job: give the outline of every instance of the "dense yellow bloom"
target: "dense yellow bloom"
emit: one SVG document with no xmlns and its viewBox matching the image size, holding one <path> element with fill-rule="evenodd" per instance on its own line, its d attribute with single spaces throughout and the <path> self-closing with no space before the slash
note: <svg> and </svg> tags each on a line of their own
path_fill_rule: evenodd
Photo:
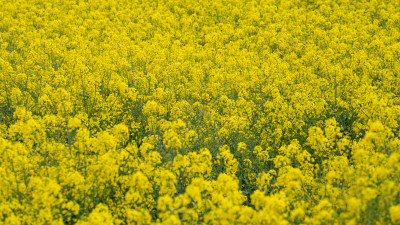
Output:
<svg viewBox="0 0 400 225">
<path fill-rule="evenodd" d="M 79 221 L 77 224 L 81 224 L 83 225 L 87 224 L 104 225 L 109 224 L 113 224 L 113 220 L 112 216 L 109 211 L 108 207 L 102 204 L 98 204 L 95 209 L 91 212 L 86 220 Z"/>
<path fill-rule="evenodd" d="M 120 143 L 124 143 L 128 140 L 129 136 L 129 130 L 127 126 L 123 124 L 119 124 L 115 126 L 114 125 L 113 132 L 113 136 L 118 140 L 116 141 Z"/>
<path fill-rule="evenodd" d="M 161 105 L 154 101 L 148 101 L 143 107 L 143 114 L 146 116 L 162 116 L 166 113 L 166 109 Z"/>
<path fill-rule="evenodd" d="M 0 224 L 400 224 L 400 166 L 400 1 L 324 0 L 303 1 L 257 0 L 249 1 L 227 0 L 118 0 L 78 0 L 0 1 Z"/>
<path fill-rule="evenodd" d="M 182 147 L 182 143 L 178 136 L 178 135 L 175 131 L 171 130 L 167 130 L 164 134 L 164 146 L 165 144 L 166 148 L 179 149 Z"/>
<path fill-rule="evenodd" d="M 397 206 L 391 206 L 390 210 L 390 214 L 392 223 L 394 223 L 394 224 L 399 222 L 400 220 L 400 205 L 395 205 Z"/>
<path fill-rule="evenodd" d="M 229 147 L 225 145 L 218 150 L 220 150 L 220 154 L 218 157 L 222 159 L 223 164 L 225 168 L 226 173 L 229 175 L 235 175 L 235 174 L 238 170 L 238 163 L 237 161 L 231 153 Z"/>
</svg>

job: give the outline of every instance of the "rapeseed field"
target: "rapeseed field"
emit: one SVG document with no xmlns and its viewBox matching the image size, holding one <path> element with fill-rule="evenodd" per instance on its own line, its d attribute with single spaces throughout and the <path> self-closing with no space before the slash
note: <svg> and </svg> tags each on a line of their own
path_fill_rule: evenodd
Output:
<svg viewBox="0 0 400 225">
<path fill-rule="evenodd" d="M 0 224 L 12 225 L 23 224 L 322 224 L 400 224 L 400 1 L 392 0 L 85 0 L 0 0 Z"/>
</svg>

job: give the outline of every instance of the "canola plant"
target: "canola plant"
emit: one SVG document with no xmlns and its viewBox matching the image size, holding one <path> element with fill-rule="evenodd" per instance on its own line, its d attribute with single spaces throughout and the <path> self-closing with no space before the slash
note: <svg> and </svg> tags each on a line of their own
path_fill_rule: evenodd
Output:
<svg viewBox="0 0 400 225">
<path fill-rule="evenodd" d="M 0 224 L 323 224 L 400 224 L 400 0 L 167 0 L 0 0 Z"/>
</svg>

